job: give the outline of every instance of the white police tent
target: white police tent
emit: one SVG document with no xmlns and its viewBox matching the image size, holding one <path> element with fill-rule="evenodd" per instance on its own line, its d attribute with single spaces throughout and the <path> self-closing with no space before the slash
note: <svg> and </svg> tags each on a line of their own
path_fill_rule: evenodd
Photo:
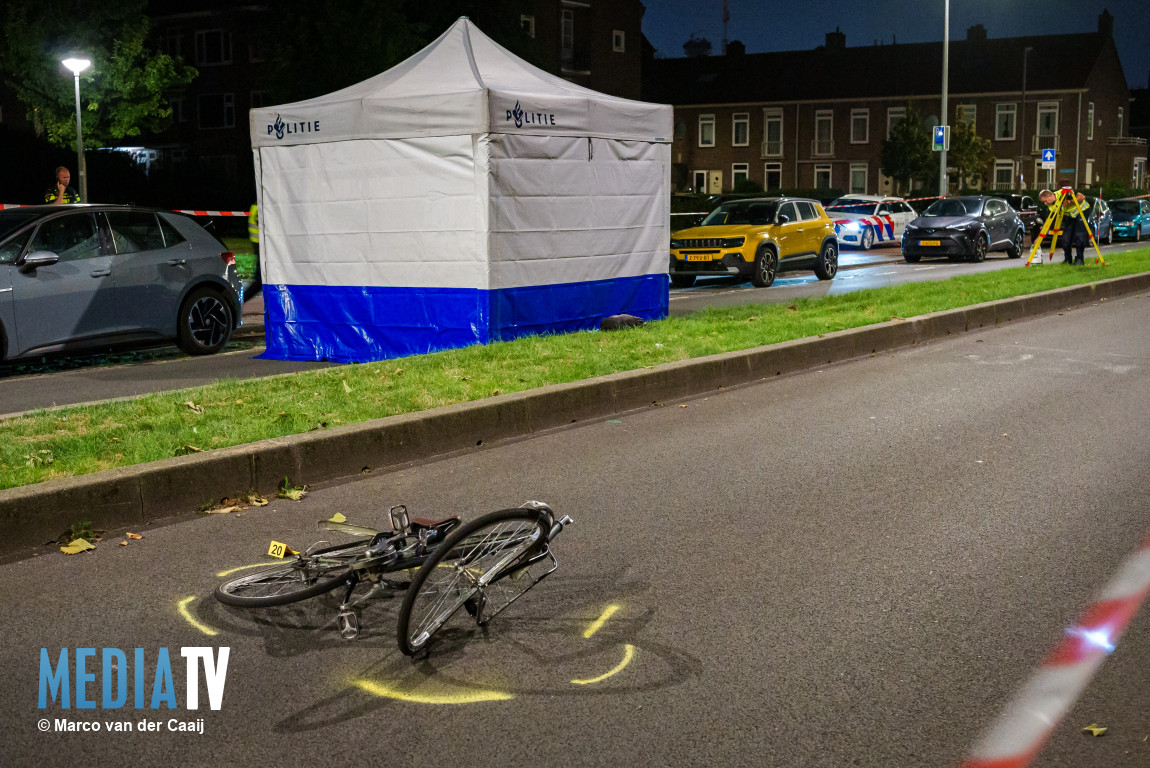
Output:
<svg viewBox="0 0 1150 768">
<path fill-rule="evenodd" d="M 625 313 L 651 319 L 667 315 L 671 107 L 617 98 L 582 88 L 531 66 L 493 42 L 464 17 L 418 54 L 380 75 L 332 94 L 291 104 L 251 110 L 250 121 L 260 213 L 260 237 L 266 311 L 267 356 L 280 359 L 367 361 L 539 333 L 595 328 L 606 315 Z"/>
</svg>

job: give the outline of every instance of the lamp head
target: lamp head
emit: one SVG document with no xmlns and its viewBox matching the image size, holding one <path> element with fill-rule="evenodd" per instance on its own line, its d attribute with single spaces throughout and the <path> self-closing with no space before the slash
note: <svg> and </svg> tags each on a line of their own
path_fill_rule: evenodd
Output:
<svg viewBox="0 0 1150 768">
<path fill-rule="evenodd" d="M 63 65 L 78 76 L 83 71 L 89 67 L 91 63 L 89 59 L 73 58 L 69 58 L 62 61 Z"/>
</svg>

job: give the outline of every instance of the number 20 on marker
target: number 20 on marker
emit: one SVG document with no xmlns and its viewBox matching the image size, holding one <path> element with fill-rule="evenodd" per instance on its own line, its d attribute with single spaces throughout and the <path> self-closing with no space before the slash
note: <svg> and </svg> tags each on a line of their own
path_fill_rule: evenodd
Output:
<svg viewBox="0 0 1150 768">
<path fill-rule="evenodd" d="M 286 544 L 272 540 L 268 551 L 268 555 L 278 558 L 284 558 L 288 549 Z"/>
</svg>

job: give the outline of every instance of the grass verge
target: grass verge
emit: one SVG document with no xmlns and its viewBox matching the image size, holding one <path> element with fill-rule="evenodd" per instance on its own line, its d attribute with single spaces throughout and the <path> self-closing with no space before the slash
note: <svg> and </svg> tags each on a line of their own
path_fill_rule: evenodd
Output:
<svg viewBox="0 0 1150 768">
<path fill-rule="evenodd" d="M 785 304 L 759 304 L 707 310 L 613 333 L 588 332 L 532 337 L 417 356 L 258 380 L 224 381 L 208 386 L 151 395 L 129 401 L 38 412 L 0 422 L 0 489 L 409 412 L 723 352 L 749 348 L 943 310 L 1150 270 L 1150 248 L 1110 256 L 1110 264 L 1072 268 L 1060 265 L 996 271 L 935 282 L 907 284 Z"/>
</svg>

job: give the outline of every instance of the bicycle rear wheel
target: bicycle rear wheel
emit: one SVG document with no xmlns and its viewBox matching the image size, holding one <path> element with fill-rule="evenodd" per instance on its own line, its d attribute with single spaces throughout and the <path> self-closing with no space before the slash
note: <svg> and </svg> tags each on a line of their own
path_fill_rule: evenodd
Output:
<svg viewBox="0 0 1150 768">
<path fill-rule="evenodd" d="M 330 591 L 345 581 L 350 563 L 363 554 L 371 540 L 365 539 L 353 543 L 325 548 L 293 560 L 240 576 L 223 583 L 215 591 L 216 600 L 226 605 L 250 608 L 273 607 L 308 599 Z"/>
<path fill-rule="evenodd" d="M 492 591 L 491 585 L 500 577 L 545 549 L 551 525 L 551 513 L 546 509 L 516 508 L 490 513 L 465 524 L 452 533 L 421 567 L 408 590 L 400 610 L 397 635 L 400 651 L 409 656 L 420 651 L 459 608 L 485 590 Z"/>
</svg>

